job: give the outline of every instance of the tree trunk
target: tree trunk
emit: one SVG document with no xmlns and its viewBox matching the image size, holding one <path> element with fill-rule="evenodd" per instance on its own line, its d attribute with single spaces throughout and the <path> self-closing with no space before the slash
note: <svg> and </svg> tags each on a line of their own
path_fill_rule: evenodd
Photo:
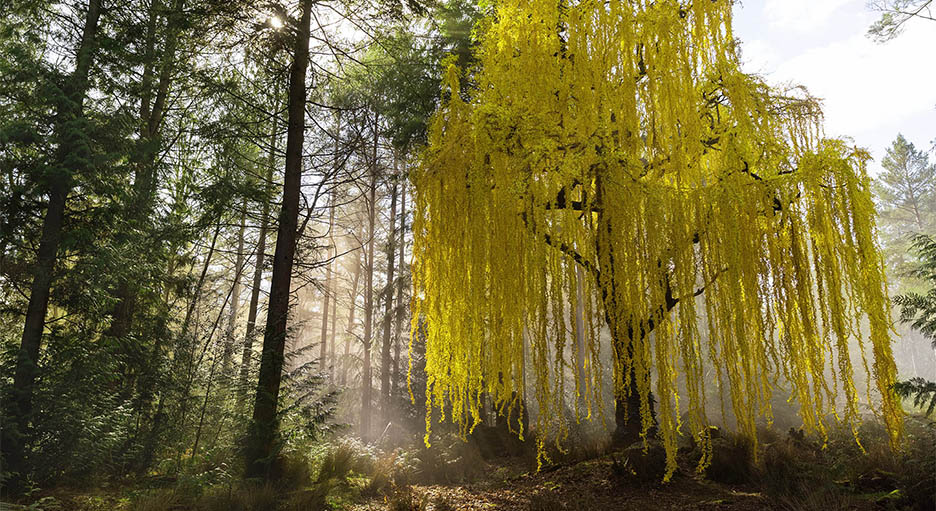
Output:
<svg viewBox="0 0 936 511">
<path fill-rule="evenodd" d="M 618 318 L 617 293 L 618 282 L 615 275 L 615 249 L 611 238 L 614 232 L 611 220 L 602 211 L 601 203 L 605 192 L 602 176 L 596 176 L 597 232 L 595 245 L 600 273 L 598 284 L 601 290 L 605 318 L 612 335 L 612 356 L 615 360 L 614 367 L 614 382 L 625 381 L 624 375 L 618 371 L 629 371 L 628 388 L 615 389 L 615 430 L 612 436 L 613 442 L 617 445 L 627 446 L 639 440 L 642 427 L 640 412 L 640 398 L 638 390 L 636 371 L 633 364 L 626 361 L 633 360 L 633 352 L 636 336 L 648 335 L 653 328 L 652 324 L 641 326 L 639 333 L 621 325 L 622 318 Z M 654 415 L 652 392 L 648 397 L 651 417 Z"/>
<path fill-rule="evenodd" d="M 302 167 L 302 154 L 304 138 L 306 94 L 306 74 L 309 57 L 309 41 L 311 14 L 313 0 L 303 0 L 301 19 L 298 27 L 295 53 L 290 74 L 286 158 L 282 208 L 280 213 L 269 304 L 261 360 L 260 371 L 250 433 L 247 448 L 247 477 L 270 479 L 275 475 L 269 469 L 274 456 L 277 433 L 277 410 L 284 357 L 290 296 L 290 284 L 296 246 Z"/>
<path fill-rule="evenodd" d="M 399 369 L 403 321 L 406 309 L 404 305 L 404 270 L 406 219 L 406 183 L 404 177 L 401 187 L 400 199 L 401 203 L 400 209 L 399 242 L 398 248 L 399 250 L 399 275 L 396 288 L 397 293 L 396 306 L 395 328 L 393 346 L 393 354 L 391 388 L 391 394 L 396 394 L 400 379 Z"/>
<path fill-rule="evenodd" d="M 335 295 L 331 301 L 331 312 L 330 310 L 332 328 L 329 343 L 329 352 L 330 362 L 328 365 L 328 372 L 330 381 L 334 382 L 336 375 L 336 335 L 338 327 L 337 320 L 337 284 L 333 280 L 332 285 L 332 290 Z M 332 265 L 337 265 L 337 260 L 331 262 Z"/>
<path fill-rule="evenodd" d="M 334 295 L 333 269 L 337 252 L 334 235 L 335 209 L 338 203 L 336 199 L 337 190 L 333 190 L 329 198 L 329 219 L 327 236 L 329 241 L 328 265 L 326 271 L 326 280 L 323 304 L 320 361 L 320 367 L 327 367 L 330 379 L 334 380 L 334 360 L 335 356 L 334 341 L 334 333 L 337 328 L 337 324 L 332 318 L 332 331 L 331 340 L 329 344 L 328 328 L 330 309 L 330 303 L 338 300 Z M 341 110 L 337 110 L 336 115 L 336 134 L 334 138 L 334 174 L 336 178 L 340 170 L 339 162 L 341 123 Z M 332 362 L 327 364 L 327 357 L 330 353 Z M 335 309 L 333 303 L 331 308 Z"/>
<path fill-rule="evenodd" d="M 385 302 L 383 324 L 383 336 L 381 350 L 381 409 L 384 422 L 390 421 L 391 404 L 390 400 L 391 392 L 391 332 L 393 313 L 393 294 L 395 287 L 394 275 L 395 271 L 395 237 L 397 197 L 398 185 L 396 179 L 397 163 L 394 159 L 394 170 L 393 183 L 391 189 L 391 198 L 388 240 L 386 253 L 387 261 L 386 286 L 384 290 Z"/>
<path fill-rule="evenodd" d="M 360 428 L 362 437 L 366 442 L 371 434 L 372 382 L 371 354 L 374 305 L 373 294 L 374 253 L 376 222 L 376 190 L 378 169 L 377 168 L 378 119 L 375 114 L 374 123 L 373 155 L 372 157 L 370 182 L 368 196 L 368 224 L 367 253 L 365 275 L 365 322 L 363 342 L 364 346 L 362 380 L 362 402 Z"/>
<path fill-rule="evenodd" d="M 356 299 L 358 290 L 361 271 L 361 259 L 362 245 L 355 253 L 355 259 L 350 297 L 349 313 L 346 331 L 341 369 L 340 386 L 346 386 L 349 366 L 351 340 L 354 335 L 354 328 L 356 308 Z"/>
<path fill-rule="evenodd" d="M 262 288 L 270 204 L 270 200 L 264 200 L 262 205 L 258 239 L 255 256 L 255 262 L 244 344 L 242 352 L 238 383 L 239 394 L 237 408 L 242 411 L 247 401 L 250 387 L 248 382 L 253 345 L 256 335 L 256 321 L 258 313 L 260 295 Z M 272 183 L 276 157 L 278 124 L 274 115 L 271 129 L 267 165 L 264 186 L 268 186 Z M 279 97 L 279 89 L 275 86 L 274 99 L 274 113 Z"/>
<path fill-rule="evenodd" d="M 142 77 L 139 117 L 139 139 L 134 157 L 134 179 L 131 203 L 125 206 L 131 223 L 138 231 L 143 231 L 143 224 L 149 221 L 152 214 L 156 196 L 156 163 L 160 142 L 160 129 L 165 113 L 178 39 L 177 18 L 185 7 L 180 0 L 174 5 L 166 24 L 166 37 L 165 46 L 159 68 L 159 79 L 154 92 L 153 87 L 153 76 L 156 63 L 156 23 L 161 5 L 157 0 L 153 2 L 150 9 L 145 39 L 146 55 Z M 111 324 L 105 334 L 119 339 L 130 333 L 137 304 L 139 289 L 131 279 L 123 278 L 118 285 L 116 296 L 117 300 L 113 311 Z"/>
<path fill-rule="evenodd" d="M 64 99 L 59 106 L 55 122 L 55 132 L 59 145 L 54 165 L 47 173 L 49 199 L 36 259 L 25 321 L 15 367 L 10 408 L 2 435 L 2 451 L 5 463 L 5 471 L 23 477 L 25 450 L 22 434 L 29 423 L 32 413 L 32 400 L 44 325 L 65 215 L 66 202 L 73 185 L 73 176 L 90 156 L 85 154 L 84 145 L 75 134 L 75 121 L 83 118 L 83 105 L 89 85 L 88 77 L 95 52 L 95 41 L 103 0 L 89 0 L 83 31 L 77 52 L 76 67 L 64 85 Z"/>
<path fill-rule="evenodd" d="M 629 369 L 630 373 L 629 388 L 615 393 L 615 430 L 612 436 L 612 442 L 616 445 L 626 447 L 640 440 L 642 428 L 642 418 L 640 412 L 641 401 L 637 385 L 637 373 L 632 365 Z M 655 423 L 654 398 L 651 392 L 649 398 L 650 411 Z M 632 350 L 633 341 L 628 341 L 626 349 Z M 615 356 L 619 357 L 622 350 L 619 348 L 615 350 Z M 619 346 L 620 342 L 614 341 Z"/>
<path fill-rule="evenodd" d="M 329 200 L 329 214 L 328 231 L 330 240 L 327 257 L 327 261 L 325 285 L 322 309 L 322 314 L 319 365 L 320 369 L 325 367 L 328 353 L 328 334 L 330 303 L 333 285 L 332 260 L 334 257 L 334 241 L 330 234 L 334 226 L 335 206 L 337 202 L 332 195 Z"/>
<path fill-rule="evenodd" d="M 221 374 L 223 378 L 229 378 L 231 371 L 231 361 L 234 349 L 234 334 L 239 307 L 241 287 L 241 279 L 244 266 L 245 268 L 244 253 L 244 237 L 246 218 L 246 212 L 242 210 L 238 234 L 237 251 L 235 259 L 235 264 L 234 281 L 232 285 L 230 308 L 230 312 L 225 335 L 222 356 L 222 369 Z M 242 205 L 246 208 L 246 204 Z"/>
<path fill-rule="evenodd" d="M 585 364 L 586 356 L 585 344 L 584 303 L 585 298 L 584 285 L 585 273 L 581 266 L 576 266 L 576 291 L 575 328 L 575 364 L 574 368 L 575 374 L 576 396 L 575 406 L 577 414 L 585 401 L 585 395 L 587 387 Z"/>
</svg>

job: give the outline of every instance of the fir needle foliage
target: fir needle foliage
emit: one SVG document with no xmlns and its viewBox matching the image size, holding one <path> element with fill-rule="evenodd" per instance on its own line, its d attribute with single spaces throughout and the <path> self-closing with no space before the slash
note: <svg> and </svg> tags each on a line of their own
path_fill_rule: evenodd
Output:
<svg viewBox="0 0 936 511">
<path fill-rule="evenodd" d="M 876 386 L 877 409 L 896 444 L 901 433 L 901 410 L 892 390 L 895 374 L 882 255 L 875 241 L 875 214 L 865 167 L 870 155 L 839 140 L 823 138 L 818 102 L 801 89 L 776 90 L 741 71 L 731 25 L 731 1 L 498 1 L 479 46 L 471 90 L 460 90 L 461 71 L 450 61 L 443 82 L 443 101 L 430 126 L 427 148 L 411 178 L 415 187 L 412 335 L 426 335 L 427 417 L 437 408 L 468 431 L 477 423 L 485 392 L 499 410 L 518 415 L 524 388 L 533 389 L 541 455 L 544 438 L 562 438 L 563 368 L 584 368 L 586 375 L 573 391 L 583 404 L 579 415 L 590 418 L 600 411 L 600 388 L 609 379 L 617 395 L 638 392 L 644 438 L 655 429 L 667 452 L 667 480 L 674 471 L 677 436 L 686 431 L 711 452 L 706 386 L 725 387 L 739 431 L 756 443 L 755 419 L 771 415 L 770 396 L 786 389 L 799 404 L 804 427 L 825 436 L 830 416 L 856 425 L 860 394 L 854 383 L 855 366 L 865 369 Z M 586 360 L 575 360 L 574 333 L 577 296 L 584 296 Z M 606 324 L 612 336 L 613 375 L 602 374 L 599 334 Z M 862 345 L 860 360 L 849 353 L 850 340 Z M 718 368 L 714 380 L 702 373 L 706 362 Z M 680 424 L 681 407 L 688 407 L 688 424 Z"/>
</svg>

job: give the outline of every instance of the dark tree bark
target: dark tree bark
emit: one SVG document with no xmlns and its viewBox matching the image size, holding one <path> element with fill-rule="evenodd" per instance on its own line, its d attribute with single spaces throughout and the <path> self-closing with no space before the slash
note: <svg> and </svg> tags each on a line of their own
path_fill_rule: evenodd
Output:
<svg viewBox="0 0 936 511">
<path fill-rule="evenodd" d="M 652 324 L 642 327 L 636 332 L 631 328 L 626 328 L 621 324 L 623 319 L 617 317 L 618 309 L 616 301 L 618 281 L 615 277 L 615 255 L 614 244 L 611 237 L 615 231 L 609 218 L 602 213 L 601 201 L 606 194 L 603 181 L 599 175 L 596 181 L 597 228 L 596 245 L 596 252 L 599 256 L 598 265 L 598 284 L 601 290 L 606 321 L 612 334 L 612 356 L 615 360 L 614 367 L 614 382 L 627 380 L 628 384 L 625 389 L 616 389 L 615 398 L 615 430 L 612 436 L 613 442 L 618 445 L 629 445 L 639 440 L 642 427 L 640 411 L 640 398 L 637 381 L 640 376 L 629 361 L 633 359 L 634 343 L 654 329 Z M 652 393 L 648 396 L 651 416 L 654 414 Z M 628 379 L 622 374 L 618 374 L 619 370 L 629 371 Z"/>
<path fill-rule="evenodd" d="M 248 380 L 250 371 L 251 356 L 256 335 L 256 321 L 258 313 L 260 295 L 262 288 L 269 214 L 270 201 L 264 200 L 262 206 L 251 291 L 245 336 L 238 379 L 239 394 L 237 409 L 243 409 L 247 401 L 249 390 Z M 278 123 L 273 115 L 265 180 L 265 185 L 272 183 L 276 157 Z M 279 92 L 277 87 L 274 97 L 278 100 Z"/>
<path fill-rule="evenodd" d="M 329 216 L 328 229 L 329 239 L 328 258 L 326 270 L 325 288 L 323 295 L 322 315 L 319 364 L 323 369 L 326 365 L 328 350 L 328 336 L 330 304 L 333 284 L 332 260 L 334 257 L 334 241 L 331 232 L 334 226 L 335 204 L 337 203 L 332 196 L 329 200 Z"/>
<path fill-rule="evenodd" d="M 350 296 L 349 309 L 345 337 L 339 382 L 341 386 L 346 386 L 348 381 L 348 375 L 350 352 L 351 340 L 354 336 L 354 332 L 356 308 L 356 301 L 360 279 L 361 271 L 361 256 L 363 246 L 355 251 L 355 259 Z"/>
<path fill-rule="evenodd" d="M 390 399 L 391 393 L 391 342 L 392 338 L 391 331 L 394 299 L 393 301 L 395 265 L 395 233 L 398 183 L 394 174 L 391 190 L 391 198 L 388 241 L 386 253 L 387 261 L 387 278 L 384 293 L 385 306 L 383 322 L 383 335 L 381 349 L 381 408 L 384 422 L 390 421 L 391 405 Z"/>
<path fill-rule="evenodd" d="M 42 337 L 59 246 L 61 242 L 67 198 L 73 186 L 73 177 L 90 158 L 82 138 L 80 122 L 84 116 L 83 105 L 89 86 L 89 74 L 96 51 L 96 38 L 103 0 L 89 0 L 82 34 L 77 51 L 76 66 L 64 85 L 64 98 L 59 106 L 55 121 L 55 135 L 59 143 L 54 165 L 46 174 L 49 199 L 36 260 L 33 270 L 33 278 L 20 347 L 16 362 L 8 420 L 3 428 L 2 449 L 6 471 L 23 476 L 25 449 L 22 434 L 29 423 L 32 413 L 32 401 Z"/>
<path fill-rule="evenodd" d="M 302 0 L 301 15 L 297 29 L 297 36 L 289 83 L 287 143 L 282 205 L 280 213 L 269 304 L 261 359 L 260 372 L 246 453 L 247 477 L 270 479 L 276 476 L 271 470 L 278 430 L 277 410 L 282 374 L 289 308 L 291 277 L 296 246 L 302 167 L 302 153 L 304 138 L 306 94 L 306 75 L 309 57 L 309 44 L 311 13 L 314 0 Z"/>
<path fill-rule="evenodd" d="M 163 5 L 155 0 L 150 7 L 145 40 L 146 50 L 142 77 L 139 116 L 139 138 L 134 156 L 134 180 L 131 201 L 125 206 L 130 222 L 137 225 L 137 230 L 144 231 L 143 226 L 152 215 L 157 192 L 156 161 L 161 140 L 160 132 L 170 89 L 179 33 L 177 17 L 181 14 L 184 7 L 182 0 L 177 0 L 166 22 L 166 38 L 161 61 L 156 56 L 156 36 L 158 15 Z M 113 311 L 111 324 L 105 334 L 117 338 L 125 337 L 131 331 L 140 291 L 131 278 L 122 278 L 118 285 L 116 293 L 117 300 Z M 154 75 L 158 64 L 158 81 L 154 86 Z"/>
<path fill-rule="evenodd" d="M 368 196 L 368 224 L 367 253 L 365 273 L 365 311 L 365 322 L 363 342 L 364 346 L 362 380 L 362 402 L 360 426 L 361 436 L 366 442 L 369 438 L 371 431 L 371 416 L 373 400 L 372 393 L 373 389 L 372 378 L 371 356 L 374 304 L 373 293 L 374 251 L 376 228 L 376 192 L 378 171 L 377 167 L 378 119 L 375 114 L 373 149 Z"/>
<path fill-rule="evenodd" d="M 243 269 L 245 265 L 244 256 L 244 236 L 246 220 L 246 214 L 242 211 L 238 233 L 237 252 L 235 257 L 234 280 L 232 285 L 229 317 L 223 342 L 222 361 L 222 369 L 221 373 L 224 378 L 229 378 L 231 375 L 231 361 L 234 349 L 234 334 L 239 307 L 241 287 L 241 280 Z"/>
<path fill-rule="evenodd" d="M 400 217 L 398 250 L 400 274 L 397 280 L 396 287 L 397 296 L 396 301 L 395 328 L 393 346 L 393 355 L 391 385 L 391 394 L 397 394 L 397 385 L 400 385 L 400 355 L 402 339 L 403 323 L 406 308 L 404 302 L 404 289 L 405 285 L 404 276 L 404 268 L 406 221 L 406 183 L 404 178 L 401 187 L 400 199 L 401 203 L 399 217 Z"/>
</svg>

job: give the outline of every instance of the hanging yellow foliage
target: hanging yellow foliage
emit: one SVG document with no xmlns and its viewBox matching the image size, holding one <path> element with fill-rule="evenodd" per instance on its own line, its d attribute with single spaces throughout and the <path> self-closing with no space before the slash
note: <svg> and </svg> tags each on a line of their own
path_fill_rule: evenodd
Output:
<svg viewBox="0 0 936 511">
<path fill-rule="evenodd" d="M 459 90 L 460 69 L 447 65 L 442 104 L 431 123 L 429 145 L 411 179 L 415 186 L 413 335 L 420 324 L 426 341 L 427 412 L 448 410 L 465 431 L 474 426 L 485 393 L 499 409 L 515 413 L 524 389 L 532 389 L 540 439 L 563 435 L 562 394 L 573 391 L 584 417 L 600 412 L 601 368 L 598 332 L 606 325 L 612 336 L 614 392 L 638 392 L 644 436 L 655 425 L 668 454 L 666 479 L 675 469 L 676 439 L 682 429 L 708 447 L 705 385 L 726 388 L 739 431 L 755 441 L 755 418 L 770 415 L 769 400 L 780 375 L 798 404 L 805 427 L 824 436 L 829 414 L 855 425 L 858 403 L 849 339 L 871 347 L 873 365 L 859 357 L 878 393 L 879 411 L 896 443 L 901 429 L 901 409 L 889 389 L 895 378 L 882 259 L 875 241 L 874 212 L 865 165 L 869 155 L 838 140 L 823 139 L 818 103 L 801 89 L 776 90 L 741 72 L 731 28 L 731 1 L 619 0 L 583 1 L 501 0 L 482 40 L 470 91 Z M 704 381 L 703 365 L 718 367 L 715 381 Z M 567 372 L 578 371 L 574 389 L 564 389 Z M 680 425 L 680 403 L 688 407 L 688 425 Z M 584 350 L 571 346 L 576 333 L 584 334 Z M 649 412 L 651 391 L 656 399 L 656 419 Z"/>
</svg>

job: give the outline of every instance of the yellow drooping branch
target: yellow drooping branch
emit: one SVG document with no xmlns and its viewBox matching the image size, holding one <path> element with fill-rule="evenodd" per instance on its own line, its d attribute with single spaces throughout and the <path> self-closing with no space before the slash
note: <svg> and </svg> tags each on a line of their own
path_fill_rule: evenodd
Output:
<svg viewBox="0 0 936 511">
<path fill-rule="evenodd" d="M 738 430 L 756 442 L 755 420 L 769 414 L 778 375 L 788 384 L 806 427 L 825 435 L 829 413 L 854 425 L 859 417 L 850 341 L 870 347 L 871 365 L 861 356 L 894 442 L 900 434 L 901 412 L 890 388 L 895 378 L 882 259 L 874 240 L 874 214 L 865 167 L 868 155 L 837 140 L 823 139 L 817 102 L 800 89 L 777 91 L 739 70 L 728 0 L 685 3 L 671 0 L 563 2 L 504 0 L 483 37 L 470 95 L 458 90 L 460 70 L 448 65 L 442 105 L 430 125 L 429 145 L 411 178 L 415 187 L 413 330 L 424 321 L 429 411 L 445 405 L 467 432 L 486 393 L 499 409 L 515 406 L 528 387 L 539 411 L 535 425 L 540 439 L 562 435 L 563 370 L 582 368 L 587 385 L 575 384 L 582 410 L 599 411 L 603 374 L 599 335 L 605 325 L 615 339 L 612 385 L 618 395 L 637 389 L 645 435 L 653 423 L 648 404 L 652 388 L 655 394 L 657 431 L 668 453 L 667 479 L 675 468 L 676 439 L 682 427 L 706 446 L 707 416 L 703 366 L 714 364 L 719 386 L 726 387 Z M 572 332 L 579 300 L 583 311 L 584 349 L 573 349 Z M 680 403 L 688 406 L 688 424 L 680 424 Z M 838 386 L 847 399 L 836 403 Z"/>
</svg>

